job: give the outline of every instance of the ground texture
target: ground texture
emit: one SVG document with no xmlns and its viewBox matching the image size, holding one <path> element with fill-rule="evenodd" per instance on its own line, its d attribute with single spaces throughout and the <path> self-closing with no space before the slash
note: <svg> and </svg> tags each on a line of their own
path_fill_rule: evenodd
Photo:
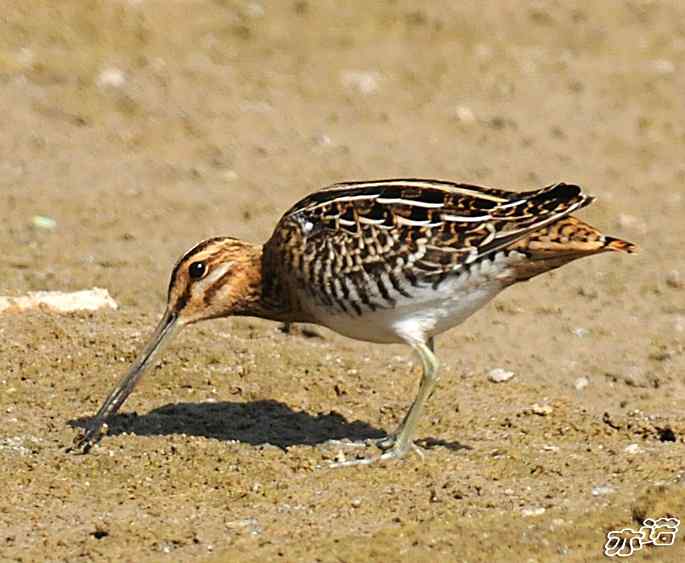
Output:
<svg viewBox="0 0 685 563">
<path fill-rule="evenodd" d="M 30 291 L 107 287 L 120 308 L 61 316 L 44 311 L 0 314 L 0 561 L 591 561 L 600 560 L 607 532 L 666 515 L 685 518 L 684 446 L 685 442 L 685 163 L 685 6 L 676 2 L 419 2 L 108 1 L 4 1 L 0 17 L 0 295 L 20 295 Z M 274 323 L 235 318 L 202 324 L 185 331 L 127 402 L 99 447 L 85 457 L 63 451 L 134 357 L 163 308 L 168 274 L 177 256 L 197 240 L 219 233 L 263 241 L 284 209 L 312 189 L 337 181 L 401 176 L 435 177 L 516 189 L 533 188 L 561 180 L 582 184 L 599 199 L 580 216 L 607 232 L 640 244 L 639 256 L 608 255 L 582 261 L 518 287 L 436 342 L 445 369 L 418 431 L 428 455 L 385 465 L 329 470 L 330 460 L 375 453 L 326 444 L 330 438 L 361 440 L 394 429 L 415 393 L 419 369 L 407 349 L 354 342 L 318 328 L 282 333 Z M 684 561 L 685 529 L 672 547 L 645 547 L 633 560 Z M 494 367 L 515 372 L 505 384 L 487 380 Z"/>
</svg>

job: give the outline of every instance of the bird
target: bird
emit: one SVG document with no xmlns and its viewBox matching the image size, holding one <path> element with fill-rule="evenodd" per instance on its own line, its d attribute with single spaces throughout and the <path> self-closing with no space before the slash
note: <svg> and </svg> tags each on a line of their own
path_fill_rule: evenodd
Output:
<svg viewBox="0 0 685 563">
<path fill-rule="evenodd" d="M 420 360 L 422 371 L 418 392 L 397 430 L 378 441 L 380 454 L 344 462 L 340 465 L 367 464 L 404 458 L 409 452 L 419 450 L 414 441 L 418 421 L 438 381 L 439 365 L 434 344 L 436 336 L 459 324 L 508 287 L 587 256 L 608 252 L 636 253 L 637 245 L 606 235 L 572 215 L 595 200 L 578 185 L 561 182 L 530 191 L 513 191 L 442 180 L 408 178 L 337 183 L 309 194 L 295 204 L 281 217 L 268 241 L 258 244 L 220 235 L 198 243 L 182 255 L 171 271 L 166 307 L 156 329 L 128 371 L 120 379 L 95 416 L 75 438 L 72 449 L 86 454 L 101 438 L 108 418 L 117 412 L 162 349 L 181 328 L 204 320 L 232 316 L 253 316 L 283 323 L 314 323 L 354 339 L 376 343 L 403 343 L 412 348 Z"/>
</svg>

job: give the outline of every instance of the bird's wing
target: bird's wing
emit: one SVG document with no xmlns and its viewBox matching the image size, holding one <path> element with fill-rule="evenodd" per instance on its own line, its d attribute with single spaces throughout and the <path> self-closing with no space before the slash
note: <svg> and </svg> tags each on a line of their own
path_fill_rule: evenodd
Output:
<svg viewBox="0 0 685 563">
<path fill-rule="evenodd" d="M 306 288 L 321 288 L 325 295 L 345 298 L 345 288 L 340 278 L 358 279 L 360 287 L 374 285 L 374 294 L 384 297 L 392 290 L 406 294 L 406 288 L 424 283 L 438 284 L 446 277 L 508 246 L 532 232 L 560 219 L 592 201 L 578 186 L 559 183 L 535 191 L 517 192 L 435 180 L 397 179 L 377 181 L 340 183 L 310 194 L 293 206 L 281 219 L 268 245 L 278 245 L 290 271 L 294 272 Z M 361 302 L 371 301 L 371 297 L 359 294 Z"/>
</svg>

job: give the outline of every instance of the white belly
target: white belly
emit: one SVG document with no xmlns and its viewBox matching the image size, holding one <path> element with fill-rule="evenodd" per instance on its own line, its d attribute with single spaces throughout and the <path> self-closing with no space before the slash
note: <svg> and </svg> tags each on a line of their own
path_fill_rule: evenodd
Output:
<svg viewBox="0 0 685 563">
<path fill-rule="evenodd" d="M 309 302 L 308 309 L 317 322 L 341 334 L 355 339 L 381 343 L 393 343 L 421 341 L 441 333 L 459 324 L 486 304 L 511 282 L 510 261 L 499 256 L 494 260 L 485 260 L 472 267 L 469 271 L 446 279 L 435 290 L 428 284 L 408 289 L 411 298 L 393 294 L 396 300 L 394 307 L 380 308 L 375 311 L 364 310 L 363 314 L 346 313 Z"/>
</svg>

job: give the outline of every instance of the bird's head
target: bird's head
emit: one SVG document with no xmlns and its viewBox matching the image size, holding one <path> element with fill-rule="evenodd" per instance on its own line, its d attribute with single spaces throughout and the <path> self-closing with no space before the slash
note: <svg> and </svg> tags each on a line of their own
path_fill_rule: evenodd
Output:
<svg viewBox="0 0 685 563">
<path fill-rule="evenodd" d="M 174 318 L 176 324 L 185 325 L 202 320 L 237 314 L 243 314 L 251 308 L 259 297 L 259 286 L 261 281 L 259 264 L 261 253 L 261 247 L 237 239 L 226 237 L 219 237 L 202 241 L 189 250 L 178 260 L 171 273 L 168 291 L 166 315 Z"/>
<path fill-rule="evenodd" d="M 262 247 L 230 237 L 217 237 L 200 242 L 185 253 L 176 263 L 171 273 L 165 312 L 144 350 L 130 372 L 142 372 L 162 346 L 170 341 L 173 334 L 184 326 L 203 320 L 250 312 L 259 303 L 261 279 L 260 259 Z"/>
<path fill-rule="evenodd" d="M 105 419 L 119 409 L 156 356 L 182 327 L 202 320 L 232 315 L 253 314 L 259 311 L 261 292 L 261 247 L 232 238 L 223 237 L 209 239 L 198 244 L 185 253 L 177 262 L 171 274 L 165 312 L 147 343 L 128 371 L 120 380 L 105 401 L 84 434 L 76 439 L 76 447 L 86 452 L 98 440 Z"/>
</svg>

